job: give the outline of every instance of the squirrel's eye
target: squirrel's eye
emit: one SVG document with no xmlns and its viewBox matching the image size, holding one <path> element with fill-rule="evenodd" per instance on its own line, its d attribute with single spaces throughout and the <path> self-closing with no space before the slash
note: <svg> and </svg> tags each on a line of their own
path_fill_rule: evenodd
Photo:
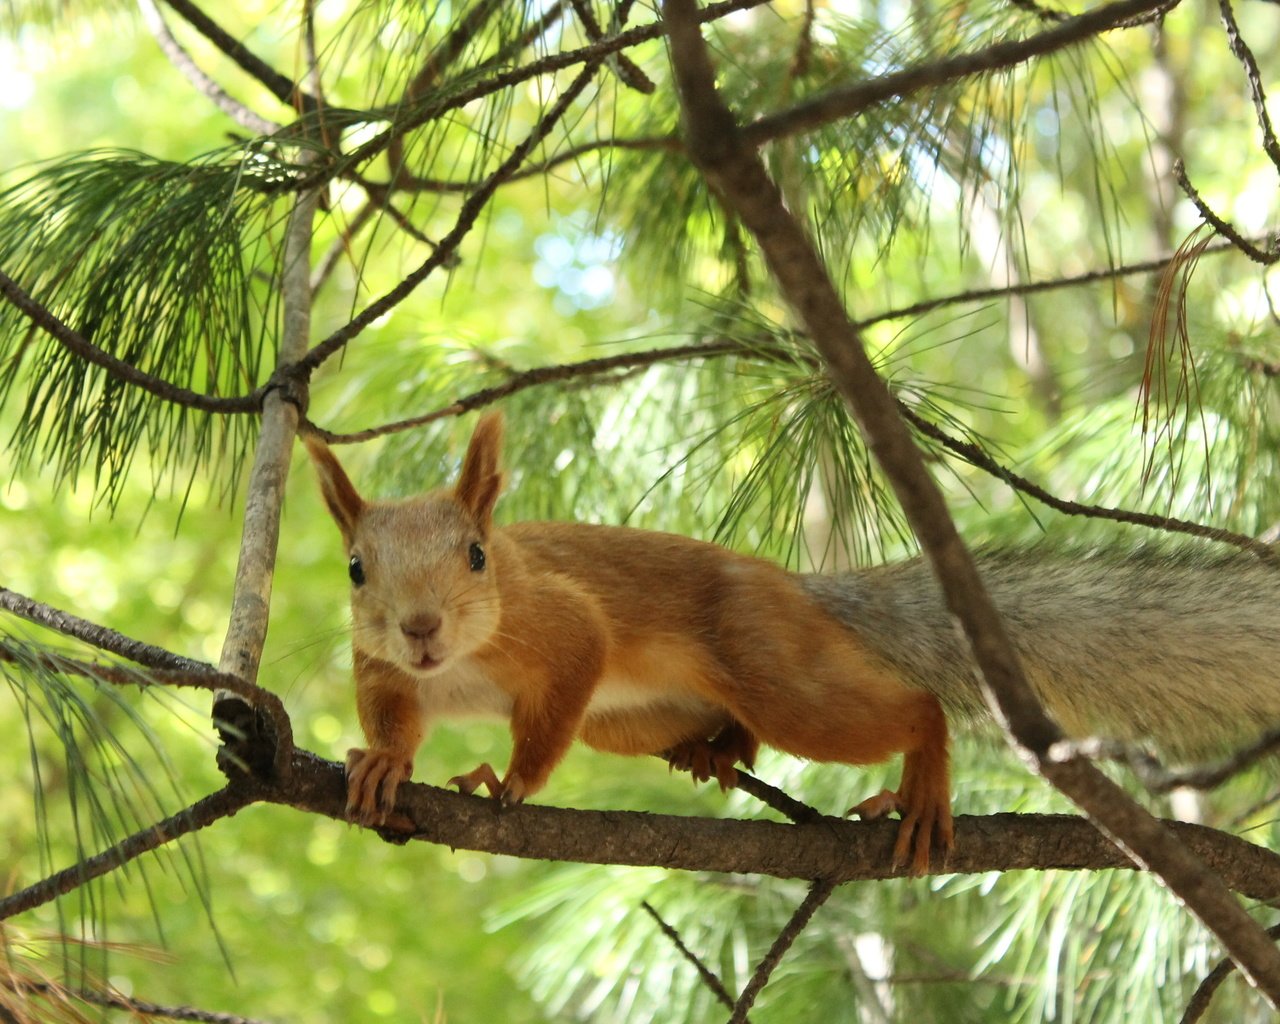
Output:
<svg viewBox="0 0 1280 1024">
<path fill-rule="evenodd" d="M 351 556 L 349 563 L 349 573 L 352 583 L 358 587 L 364 584 L 365 580 L 365 575 L 361 559 L 357 556 Z"/>
<path fill-rule="evenodd" d="M 470 569 L 474 572 L 479 572 L 483 570 L 486 564 L 484 551 L 480 544 L 473 542 L 470 546 L 469 551 Z"/>
</svg>

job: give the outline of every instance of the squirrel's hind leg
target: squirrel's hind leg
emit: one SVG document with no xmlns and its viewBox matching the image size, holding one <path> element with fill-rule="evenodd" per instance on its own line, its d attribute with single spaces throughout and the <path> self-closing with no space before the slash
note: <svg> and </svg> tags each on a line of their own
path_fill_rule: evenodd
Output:
<svg viewBox="0 0 1280 1024">
<path fill-rule="evenodd" d="M 923 874 L 929 867 L 932 846 L 936 845 L 942 848 L 944 863 L 953 846 L 953 824 L 950 804 L 949 765 L 945 716 L 935 699 L 925 694 L 918 694 L 925 706 L 917 720 L 923 742 L 906 752 L 901 783 L 897 791 L 886 790 L 855 805 L 848 812 L 869 820 L 897 811 L 902 819 L 892 858 L 896 867 L 910 861 L 912 874 Z"/>
</svg>

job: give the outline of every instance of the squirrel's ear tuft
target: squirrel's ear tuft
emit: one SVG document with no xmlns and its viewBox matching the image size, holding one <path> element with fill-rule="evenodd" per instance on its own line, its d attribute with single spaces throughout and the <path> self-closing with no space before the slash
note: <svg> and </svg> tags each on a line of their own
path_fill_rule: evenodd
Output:
<svg viewBox="0 0 1280 1024">
<path fill-rule="evenodd" d="M 502 413 L 493 412 L 485 415 L 477 423 L 466 452 L 458 481 L 454 492 L 456 500 L 468 510 L 482 529 L 488 528 L 493 509 L 503 486 L 503 479 L 500 467 L 500 456 L 504 429 Z"/>
<path fill-rule="evenodd" d="M 348 547 L 353 541 L 356 525 L 364 510 L 366 504 L 354 487 L 336 458 L 325 443 L 313 435 L 304 435 L 302 439 L 317 471 L 322 494 L 329 511 L 336 522 Z"/>
</svg>

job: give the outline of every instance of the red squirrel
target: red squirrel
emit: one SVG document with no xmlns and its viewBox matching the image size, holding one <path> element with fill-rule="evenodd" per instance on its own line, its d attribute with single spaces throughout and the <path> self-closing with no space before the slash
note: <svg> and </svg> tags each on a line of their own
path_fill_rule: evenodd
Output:
<svg viewBox="0 0 1280 1024">
<path fill-rule="evenodd" d="M 329 449 L 312 435 L 304 440 L 320 476 L 322 495 L 340 529 L 350 562 L 356 704 L 368 747 L 348 752 L 348 817 L 364 824 L 383 823 L 393 807 L 398 786 L 410 777 L 416 752 L 437 716 L 488 713 L 508 717 L 515 746 L 502 778 L 486 763 L 449 781 L 468 794 L 482 785 L 503 802 L 518 802 L 540 791 L 576 737 L 598 750 L 630 755 L 663 754 L 675 765 L 732 786 L 738 761 L 750 768 L 761 743 L 804 758 L 861 765 L 905 754 L 901 786 L 859 803 L 852 811 L 868 817 L 902 813 L 893 859 L 919 873 L 927 869 L 933 846 L 945 854 L 952 847 L 947 722 L 937 697 L 904 683 L 790 573 L 777 565 L 683 536 L 630 528 L 554 522 L 493 523 L 492 514 L 503 485 L 500 463 L 503 418 L 493 413 L 479 419 L 454 486 L 401 501 L 367 501 L 359 494 Z"/>
<path fill-rule="evenodd" d="M 949 615 L 929 566 L 921 558 L 834 575 L 791 573 L 769 562 L 681 536 L 620 527 L 542 521 L 496 527 L 491 516 L 503 484 L 499 464 L 503 420 L 492 413 L 478 421 L 455 486 L 402 501 L 365 501 L 327 448 L 312 436 L 305 439 L 350 558 L 357 705 L 368 748 L 349 752 L 348 815 L 364 824 L 384 822 L 430 725 L 438 716 L 488 712 L 509 718 L 514 741 L 512 761 L 501 779 L 487 763 L 449 781 L 469 793 L 483 784 L 496 797 L 515 803 L 539 791 L 576 736 L 597 749 L 625 754 L 664 754 L 673 765 L 732 786 L 739 762 L 750 768 L 760 743 L 816 761 L 870 764 L 904 753 L 902 783 L 854 806 L 863 817 L 902 814 L 893 857 L 918 874 L 952 847 L 947 717 L 974 718 L 986 710 L 971 656 Z M 1179 758 L 1201 758 L 1280 726 L 1280 569 L 1249 554 L 1209 555 L 1193 550 L 1063 551 L 1043 547 L 978 553 L 978 564 L 1033 688 L 1068 734 L 1152 743 Z"/>
</svg>

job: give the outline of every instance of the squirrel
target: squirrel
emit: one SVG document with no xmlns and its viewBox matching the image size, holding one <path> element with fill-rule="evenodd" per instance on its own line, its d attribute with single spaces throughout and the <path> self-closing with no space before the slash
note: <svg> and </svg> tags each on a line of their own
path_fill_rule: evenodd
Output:
<svg viewBox="0 0 1280 1024">
<path fill-rule="evenodd" d="M 953 846 L 947 714 L 966 719 L 986 712 L 977 675 L 928 565 L 919 559 L 833 575 L 801 574 L 702 540 L 632 528 L 555 521 L 495 525 L 492 516 L 502 486 L 502 415 L 493 412 L 478 420 L 454 486 L 400 501 L 368 501 L 359 494 L 328 447 L 312 434 L 303 438 L 349 557 L 357 709 L 368 747 L 348 752 L 348 818 L 364 824 L 383 824 L 435 718 L 486 713 L 509 718 L 514 743 L 510 764 L 501 778 L 487 762 L 448 781 L 468 794 L 483 786 L 506 804 L 538 793 L 576 737 L 600 751 L 664 755 L 672 766 L 731 787 L 763 744 L 806 759 L 863 765 L 904 754 L 901 783 L 850 808 L 865 819 L 900 813 L 893 864 L 924 873 L 935 847 L 945 856 Z M 1250 556 L 1075 554 L 1033 551 L 980 553 L 979 565 L 1034 689 L 1070 735 L 1156 741 L 1168 753 L 1193 758 L 1280 723 L 1280 572 Z"/>
</svg>

